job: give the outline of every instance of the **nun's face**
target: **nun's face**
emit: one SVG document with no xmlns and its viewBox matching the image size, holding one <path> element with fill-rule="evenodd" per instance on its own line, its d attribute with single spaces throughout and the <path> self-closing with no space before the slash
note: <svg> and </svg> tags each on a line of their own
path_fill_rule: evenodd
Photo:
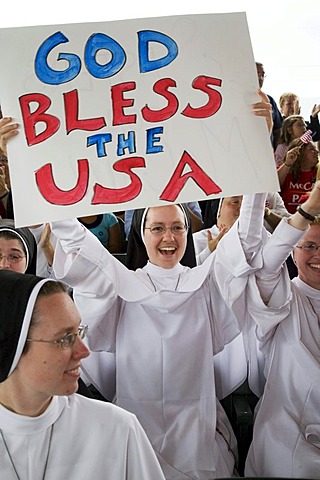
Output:
<svg viewBox="0 0 320 480">
<path fill-rule="evenodd" d="M 320 290 L 320 251 L 319 247 L 320 241 L 320 224 L 312 224 L 311 227 L 299 242 L 297 247 L 294 250 L 294 259 L 298 269 L 299 277 L 302 281 L 316 290 Z"/>
<path fill-rule="evenodd" d="M 21 243 L 19 239 L 8 239 L 0 236 L 0 270 L 10 270 L 21 273 L 25 273 L 27 266 L 26 257 Z"/>
<path fill-rule="evenodd" d="M 225 197 L 222 202 L 220 210 L 217 221 L 217 225 L 219 226 L 222 224 L 230 228 L 234 224 L 235 220 L 239 217 L 240 213 L 240 209 L 242 201 L 242 196 L 235 196 L 231 197 Z"/>
<path fill-rule="evenodd" d="M 146 216 L 144 234 L 144 238 L 149 261 L 154 264 L 163 268 L 173 268 L 182 258 L 185 252 L 187 241 L 187 230 L 183 230 L 185 223 L 184 213 L 179 206 L 174 205 L 170 206 L 153 207 L 149 208 Z M 161 229 L 163 227 L 167 230 L 162 233 L 156 233 L 157 228 Z M 181 226 L 181 233 L 173 233 L 171 229 L 175 227 L 178 232 Z M 152 234 L 150 227 L 154 228 Z"/>
<path fill-rule="evenodd" d="M 79 336 L 70 348 L 63 349 L 60 345 L 54 343 L 30 342 L 27 352 L 21 356 L 17 366 L 12 375 L 19 379 L 20 393 L 25 394 L 26 398 L 35 405 L 39 403 L 45 409 L 46 405 L 53 395 L 70 395 L 77 391 L 80 372 L 81 360 L 89 355 L 89 350 Z M 69 333 L 77 333 L 80 322 L 80 318 L 77 308 L 67 293 L 58 293 L 38 298 L 36 303 L 38 323 L 29 331 L 28 338 L 36 340 L 59 340 Z"/>
</svg>

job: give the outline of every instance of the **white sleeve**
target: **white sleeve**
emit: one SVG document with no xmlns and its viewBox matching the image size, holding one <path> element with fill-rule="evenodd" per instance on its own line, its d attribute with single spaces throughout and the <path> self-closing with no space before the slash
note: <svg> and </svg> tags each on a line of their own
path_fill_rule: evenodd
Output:
<svg viewBox="0 0 320 480">
<path fill-rule="evenodd" d="M 117 306 L 119 278 L 121 274 L 119 268 L 127 269 L 105 249 L 99 240 L 77 220 L 72 220 L 52 223 L 52 231 L 57 239 L 54 258 L 53 267 L 56 278 L 73 288 L 73 297 L 84 323 L 89 325 L 89 345 L 92 350 L 102 349 L 106 351 L 115 350 L 115 334 L 118 320 L 117 315 Z M 100 331 L 107 322 L 108 326 L 105 335 L 101 336 Z"/>
<path fill-rule="evenodd" d="M 262 298 L 265 303 L 269 305 L 272 299 L 279 299 L 280 304 L 272 306 L 280 306 L 284 297 L 289 295 L 288 288 L 285 289 L 283 285 L 290 285 L 286 280 L 280 277 L 285 276 L 289 278 L 286 266 L 286 260 L 292 251 L 294 247 L 305 233 L 305 231 L 298 230 L 289 224 L 287 218 L 283 218 L 268 240 L 262 248 L 262 268 L 258 270 L 256 274 L 258 287 Z M 277 296 L 273 295 L 276 288 L 283 290 L 282 299 Z"/>
<path fill-rule="evenodd" d="M 262 245 L 267 239 L 268 234 L 263 226 L 263 217 L 266 194 L 258 194 L 254 195 L 244 195 L 239 218 L 219 242 L 219 246 L 214 253 L 215 257 L 214 263 L 216 280 L 222 295 L 229 305 L 233 304 L 242 294 L 245 288 L 248 276 L 253 273 L 258 269 L 262 267 L 262 259 L 261 255 Z"/>
<path fill-rule="evenodd" d="M 261 278 L 267 278 L 277 274 L 297 243 L 306 232 L 298 229 L 290 225 L 287 218 L 283 218 L 273 233 L 268 239 L 262 249 L 263 267 L 257 275 Z"/>
<path fill-rule="evenodd" d="M 241 207 L 240 214 L 238 221 L 238 234 L 245 255 L 249 263 L 252 258 L 261 248 L 267 236 L 266 230 L 263 225 L 264 221 L 265 205 L 267 194 L 265 193 L 244 195 Z"/>
<path fill-rule="evenodd" d="M 269 200 L 269 207 L 274 213 L 279 215 L 282 217 L 288 217 L 291 215 L 290 214 L 286 208 L 282 198 L 280 194 L 277 192 L 272 192 L 274 193 L 269 193 L 267 197 L 267 203 Z"/>
<path fill-rule="evenodd" d="M 51 231 L 57 239 L 57 241 L 63 249 L 66 254 L 77 252 L 80 248 L 86 235 L 87 229 L 76 219 L 70 219 L 72 220 L 59 221 L 51 223 Z"/>
<path fill-rule="evenodd" d="M 206 247 L 200 252 L 196 255 L 196 261 L 197 265 L 201 265 L 209 256 L 212 253 L 208 247 Z"/>
</svg>

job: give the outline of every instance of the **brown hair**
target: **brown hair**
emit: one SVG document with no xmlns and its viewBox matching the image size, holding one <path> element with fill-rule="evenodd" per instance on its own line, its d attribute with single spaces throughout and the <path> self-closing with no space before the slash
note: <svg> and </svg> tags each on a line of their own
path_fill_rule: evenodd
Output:
<svg viewBox="0 0 320 480">
<path fill-rule="evenodd" d="M 303 121 L 304 123 L 304 119 L 302 116 L 298 115 L 292 115 L 290 116 L 289 116 L 283 120 L 279 138 L 278 143 L 278 144 L 282 144 L 283 143 L 288 146 L 293 139 L 292 136 L 292 128 L 295 122 L 299 120 Z"/>
<path fill-rule="evenodd" d="M 300 146 L 300 149 L 297 158 L 293 164 L 290 168 L 290 171 L 292 174 L 293 179 L 295 182 L 298 181 L 301 174 L 301 171 L 304 157 L 306 149 L 309 143 L 313 143 L 312 142 L 304 143 L 302 143 L 300 138 L 296 138 L 298 139 L 295 139 L 290 143 L 288 147 L 288 151 L 296 147 Z M 318 166 L 314 167 L 315 173 L 315 181 L 316 179 L 316 174 Z"/>
</svg>

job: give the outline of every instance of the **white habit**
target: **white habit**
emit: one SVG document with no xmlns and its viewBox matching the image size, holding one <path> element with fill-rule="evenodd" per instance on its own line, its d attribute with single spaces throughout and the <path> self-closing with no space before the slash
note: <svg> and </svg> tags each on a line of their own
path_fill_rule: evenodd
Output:
<svg viewBox="0 0 320 480">
<path fill-rule="evenodd" d="M 54 397 L 46 411 L 38 417 L 28 417 L 16 414 L 0 405 L 0 427 L 18 474 L 21 480 L 42 480 L 45 468 L 45 461 L 48 456 L 45 480 L 61 480 L 66 479 L 75 480 L 164 480 L 160 467 L 150 443 L 135 416 L 109 403 L 91 399 L 75 394 L 68 397 Z M 15 480 L 16 476 L 1 437 L 0 438 L 0 477 L 4 480 Z M 51 425 L 54 425 L 50 442 Z"/>
<path fill-rule="evenodd" d="M 115 353 L 116 363 L 116 404 L 136 414 L 154 447 L 167 480 L 205 480 L 225 476 L 232 477 L 236 454 L 235 439 L 230 425 L 222 408 L 216 399 L 214 379 L 213 356 L 239 334 L 239 327 L 229 305 L 236 312 L 243 312 L 244 301 L 242 297 L 246 282 L 245 272 L 242 268 L 243 264 L 247 267 L 239 239 L 233 247 L 241 275 L 232 289 L 228 288 L 231 267 L 227 258 L 213 254 L 200 266 L 190 269 L 179 264 L 172 269 L 164 269 L 149 263 L 142 270 L 130 271 L 101 246 L 90 232 L 86 232 L 77 221 L 53 223 L 52 228 L 58 240 L 56 249 L 54 267 L 56 275 L 74 288 L 74 298 L 84 322 L 89 324 L 88 339 L 90 350 Z M 100 373 L 91 366 L 91 371 L 86 370 L 86 374 L 93 379 L 96 386 L 103 390 L 103 385 L 99 384 Z"/>
<path fill-rule="evenodd" d="M 320 479 L 320 328 L 319 324 L 320 306 L 320 291 L 313 289 L 297 278 L 290 280 L 285 267 L 280 269 L 286 257 L 304 233 L 289 226 L 283 219 L 265 246 L 263 251 L 264 267 L 257 272 L 258 284 L 261 291 L 268 291 L 267 295 L 271 297 L 267 306 L 262 302 L 256 283 L 250 282 L 249 310 L 258 327 L 257 332 L 261 348 L 266 358 L 265 372 L 267 379 L 263 396 L 258 406 L 254 428 L 253 441 L 248 455 L 246 467 L 246 476 L 287 477 Z"/>
<path fill-rule="evenodd" d="M 246 344 L 253 347 L 247 351 L 252 377 L 258 382 L 262 369 L 257 367 L 255 343 L 259 348 L 259 361 L 264 355 L 264 360 L 260 366 L 264 368 L 266 382 L 263 395 L 257 406 L 252 443 L 247 458 L 245 475 L 249 477 L 275 477 L 320 479 L 320 328 L 319 324 L 320 308 L 320 291 L 313 289 L 297 278 L 291 281 L 284 261 L 305 232 L 295 229 L 284 218 L 270 236 L 266 236 L 266 231 L 261 230 L 265 203 L 263 195 L 254 196 L 244 196 L 241 215 L 247 218 L 248 232 L 246 249 L 248 262 L 255 273 L 249 276 L 247 292 L 247 331 L 242 331 Z M 233 230 L 228 237 L 229 247 L 236 241 L 237 233 Z M 255 332 L 258 343 L 251 336 Z M 254 321 L 257 327 L 251 328 Z"/>
</svg>

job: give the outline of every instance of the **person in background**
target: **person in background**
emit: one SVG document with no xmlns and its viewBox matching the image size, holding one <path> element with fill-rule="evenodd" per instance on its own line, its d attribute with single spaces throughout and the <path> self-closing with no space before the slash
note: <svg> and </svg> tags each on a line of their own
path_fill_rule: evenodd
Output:
<svg viewBox="0 0 320 480">
<path fill-rule="evenodd" d="M 298 139 L 302 139 L 302 141 L 305 137 L 307 142 L 312 140 L 311 131 L 308 131 L 304 120 L 302 116 L 298 115 L 292 115 L 283 120 L 283 121 L 278 144 L 274 153 L 276 166 L 279 167 L 284 161 L 290 144 L 293 140 Z M 303 141 L 300 142 L 302 145 Z"/>
<path fill-rule="evenodd" d="M 292 115 L 300 115 L 301 111 L 299 97 L 295 94 L 291 92 L 285 92 L 280 96 L 279 103 L 280 110 L 283 118 L 284 119 Z M 317 141 L 320 140 L 320 125 L 318 115 L 320 111 L 320 104 L 314 104 L 311 113 L 309 121 L 305 121 L 306 128 L 311 131 L 313 141 Z"/>
<path fill-rule="evenodd" d="M 9 270 L 24 273 L 36 274 L 37 248 L 36 241 L 27 227 L 15 228 L 12 221 L 8 220 L 0 220 L 0 270 Z"/>
<path fill-rule="evenodd" d="M 283 119 L 289 116 L 294 115 L 300 115 L 301 111 L 299 100 L 299 97 L 295 94 L 291 92 L 285 92 L 280 96 L 279 101 L 279 106 L 281 114 Z"/>
<path fill-rule="evenodd" d="M 282 218 L 291 216 L 286 208 L 282 198 L 279 192 L 269 192 L 267 196 L 265 208 L 264 222 L 264 226 L 271 234 L 280 222 Z"/>
<path fill-rule="evenodd" d="M 272 112 L 273 126 L 271 136 L 271 143 L 275 151 L 275 149 L 279 138 L 282 121 L 282 117 L 276 102 L 271 95 L 267 95 L 270 102 L 272 106 Z M 263 64 L 259 62 L 256 62 L 256 67 L 258 78 L 259 88 L 262 89 L 265 81 L 266 75 Z"/>
<path fill-rule="evenodd" d="M 117 253 L 121 252 L 120 229 L 117 217 L 112 213 L 106 213 L 100 214 L 87 216 L 83 216 L 78 218 L 81 223 L 87 228 L 97 237 L 104 247 L 108 249 L 112 253 Z"/>
<path fill-rule="evenodd" d="M 319 152 L 313 142 L 304 143 L 298 138 L 291 142 L 284 161 L 277 170 L 281 189 L 280 194 L 289 213 L 295 213 L 296 209 L 301 203 L 301 197 L 311 190 L 316 179 L 318 162 L 319 160 L 318 156 Z"/>
<path fill-rule="evenodd" d="M 223 235 L 230 229 L 239 216 L 242 199 L 242 195 L 217 199 L 207 201 L 205 222 L 211 222 L 210 227 L 194 233 L 193 237 L 197 259 L 197 263 L 201 264 L 212 251 L 214 251 Z M 265 228 L 272 233 L 283 217 L 289 217 L 290 215 L 285 206 L 281 196 L 278 192 L 271 192 L 267 196 L 265 211 Z"/>
<path fill-rule="evenodd" d="M 17 478 L 43 478 L 47 480 L 66 479 L 86 480 L 91 477 L 97 480 L 113 479 L 122 480 L 164 480 L 164 476 L 148 439 L 135 416 L 109 403 L 86 398 L 76 394 L 80 373 L 81 361 L 89 355 L 89 351 L 83 340 L 87 331 L 87 326 L 81 325 L 79 313 L 62 283 L 32 275 L 0 270 L 0 447 L 1 451 L 0 474 L 2 479 Z"/>
<path fill-rule="evenodd" d="M 206 212 L 208 217 L 208 211 L 210 208 L 211 215 L 210 215 L 212 223 L 209 229 L 203 229 L 197 232 L 193 233 L 193 238 L 197 260 L 197 264 L 201 264 L 207 257 L 216 248 L 218 243 L 223 236 L 230 228 L 234 224 L 235 220 L 239 217 L 242 198 L 242 196 L 235 196 L 231 197 L 226 197 L 219 199 L 209 200 L 207 201 Z"/>
</svg>

